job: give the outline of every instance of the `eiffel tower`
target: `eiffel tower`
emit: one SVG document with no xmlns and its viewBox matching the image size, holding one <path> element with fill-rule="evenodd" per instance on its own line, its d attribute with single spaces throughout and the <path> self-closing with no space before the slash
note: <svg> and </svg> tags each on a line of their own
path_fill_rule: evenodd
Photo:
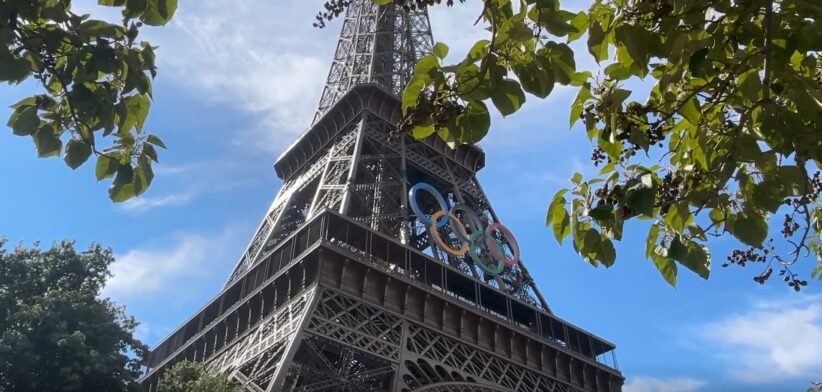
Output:
<svg viewBox="0 0 822 392">
<path fill-rule="evenodd" d="M 393 5 L 375 5 L 369 0 L 352 0 L 347 11 L 329 75 L 312 125 L 276 159 L 275 170 L 284 183 L 222 291 L 150 352 L 142 385 L 150 392 L 156 391 L 164 370 L 182 359 L 200 361 L 233 379 L 245 391 L 620 391 L 624 380 L 615 363 L 614 345 L 555 316 L 518 257 L 518 244 L 500 223 L 474 174 L 484 166 L 484 152 L 475 146 L 450 147 L 435 136 L 418 142 L 395 129 L 401 118 L 400 94 L 418 59 L 432 52 L 432 38 L 427 10 L 404 10 Z"/>
</svg>

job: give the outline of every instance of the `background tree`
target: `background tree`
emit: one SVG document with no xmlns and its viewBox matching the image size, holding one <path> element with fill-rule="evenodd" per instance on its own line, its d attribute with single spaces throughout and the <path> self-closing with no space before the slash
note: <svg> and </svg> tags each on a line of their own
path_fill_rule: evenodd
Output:
<svg viewBox="0 0 822 392">
<path fill-rule="evenodd" d="M 158 385 L 158 392 L 233 392 L 239 389 L 231 383 L 225 375 L 208 369 L 204 364 L 198 362 L 188 361 L 182 361 L 175 364 L 164 373 Z"/>
<path fill-rule="evenodd" d="M 822 160 L 822 68 L 819 61 L 822 48 L 822 5 L 802 0 L 595 0 L 587 11 L 574 13 L 563 10 L 557 0 L 485 0 L 477 22 L 488 26 L 489 38 L 476 42 L 459 64 L 443 64 L 449 47 L 436 43 L 433 54 L 420 60 L 402 98 L 407 130 L 420 139 L 434 134 L 451 143 L 476 143 L 486 135 L 490 127 L 489 103 L 505 117 L 519 110 L 528 95 L 545 98 L 556 84 L 580 87 L 569 113 L 571 127 L 580 119 L 593 146 L 592 161 L 601 171 L 590 180 L 575 172 L 571 188 L 559 190 L 550 204 L 546 222 L 560 243 L 570 235 L 573 248 L 589 263 L 609 267 L 617 260 L 613 241 L 620 241 L 626 220 L 647 221 L 646 255 L 670 284 L 675 285 L 678 271 L 682 266 L 707 280 L 713 260 L 707 247 L 710 237 L 734 236 L 744 246 L 728 256 L 722 266 L 759 264 L 755 280 L 763 284 L 776 270 L 795 291 L 808 284 L 795 271 L 795 264 L 804 260 L 813 277 L 822 278 L 820 175 Z M 585 37 L 589 54 L 600 64 L 597 71 L 577 71 L 571 43 Z M 331 1 L 317 17 L 319 26 L 341 13 L 347 1 Z M 441 4 L 440 0 L 393 0 L 398 5 L 411 8 Z M 653 86 L 630 92 L 626 85 Z M 781 231 L 769 230 L 769 222 L 782 225 Z M 392 0 L 374 0 L 377 4 L 389 4 Z"/>
<path fill-rule="evenodd" d="M 86 252 L 76 253 L 73 242 L 64 241 L 43 252 L 38 246 L 28 249 L 19 246 L 8 252 L 5 240 L 0 240 L 0 337 L 0 390 L 11 392 L 18 391 L 113 391 L 137 390 L 136 380 L 141 371 L 139 359 L 147 349 L 132 336 L 137 323 L 109 299 L 100 299 L 100 292 L 110 274 L 109 267 L 114 260 L 111 250 L 94 244 Z"/>
<path fill-rule="evenodd" d="M 100 5 L 122 8 L 123 24 L 114 24 L 73 13 L 70 0 L 31 1 L 27 0 L 6 0 L 0 3 L 0 81 L 14 85 L 33 77 L 42 87 L 42 93 L 23 99 L 14 105 L 8 124 L 15 135 L 32 137 L 39 157 L 62 156 L 68 167 L 75 169 L 87 161 L 92 155 L 96 155 L 96 176 L 98 180 L 114 177 L 109 193 L 112 200 L 123 201 L 143 193 L 153 181 L 152 165 L 157 159 L 156 147 L 165 147 L 159 138 L 143 130 L 151 100 L 151 80 L 156 74 L 154 49 L 148 42 L 137 42 L 139 29 L 144 23 L 155 26 L 167 23 L 176 10 L 177 0 L 97 0 Z"/>
</svg>

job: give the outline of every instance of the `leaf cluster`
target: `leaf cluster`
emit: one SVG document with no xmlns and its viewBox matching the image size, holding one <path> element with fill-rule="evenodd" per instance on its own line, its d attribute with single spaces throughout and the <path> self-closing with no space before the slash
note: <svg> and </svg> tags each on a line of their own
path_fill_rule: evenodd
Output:
<svg viewBox="0 0 822 392">
<path fill-rule="evenodd" d="M 70 0 L 27 1 L 9 0 L 0 4 L 0 81 L 15 85 L 31 78 L 42 86 L 42 93 L 25 98 L 14 105 L 8 124 L 15 135 L 31 137 L 39 157 L 62 156 L 67 166 L 75 170 L 93 155 L 97 156 L 96 175 L 98 180 L 114 177 L 109 192 L 111 200 L 122 201 L 143 193 L 153 180 L 152 163 L 157 161 L 156 147 L 165 147 L 158 137 L 145 132 L 144 127 L 151 101 L 151 82 L 156 73 L 154 47 L 144 41 L 138 41 L 139 28 L 145 24 L 157 26 L 167 23 L 176 10 L 177 0 L 98 0 L 99 5 L 121 8 L 123 17 L 121 25 L 73 13 Z M 112 142 L 104 148 L 99 141 L 104 138 Z"/>
<path fill-rule="evenodd" d="M 124 313 L 124 309 L 107 299 L 101 299 L 100 294 L 106 280 L 110 275 L 109 268 L 114 259 L 111 250 L 93 244 L 87 251 L 79 253 L 75 251 L 73 242 L 63 241 L 44 251 L 37 246 L 27 249 L 19 246 L 8 252 L 5 241 L 0 240 L 0 314 L 0 391 L 114 391 L 137 390 L 136 380 L 141 373 L 140 360 L 147 348 L 132 336 L 138 323 Z"/>
<path fill-rule="evenodd" d="M 184 360 L 173 365 L 164 373 L 158 385 L 158 392 L 233 392 L 238 391 L 238 387 L 231 382 L 226 375 L 210 369 L 205 365 L 199 362 Z"/>
<path fill-rule="evenodd" d="M 590 264 L 612 266 L 617 258 L 613 241 L 620 241 L 626 220 L 649 221 L 645 254 L 672 286 L 681 266 L 707 280 L 712 260 L 707 246 L 710 237 L 732 236 L 759 255 L 752 260 L 764 266 L 754 280 L 763 283 L 776 268 L 794 290 L 804 285 L 791 268 L 797 261 L 815 258 L 818 265 L 810 275 L 822 278 L 822 253 L 820 249 L 822 202 L 819 198 L 818 172 L 822 162 L 822 66 L 820 56 L 822 37 L 821 9 L 816 3 L 794 0 L 596 0 L 586 12 L 573 13 L 563 10 L 557 0 L 485 0 L 480 18 L 490 33 L 490 39 L 478 41 L 459 64 L 443 64 L 447 46 L 437 43 L 432 54 L 420 60 L 402 98 L 406 130 L 419 139 L 435 133 L 452 144 L 477 143 L 489 130 L 488 102 L 504 116 L 517 112 L 529 95 L 544 98 L 556 84 L 580 87 L 570 109 L 570 126 L 580 120 L 593 147 L 592 162 L 601 169 L 592 180 L 575 173 L 571 188 L 560 190 L 551 201 L 546 222 L 560 242 L 570 235 L 575 250 Z M 597 73 L 576 70 L 571 42 L 584 38 L 589 54 L 601 65 Z M 626 81 L 648 79 L 654 85 L 646 96 L 625 89 Z M 783 231 L 774 234 L 769 228 L 769 218 L 783 216 Z"/>
</svg>

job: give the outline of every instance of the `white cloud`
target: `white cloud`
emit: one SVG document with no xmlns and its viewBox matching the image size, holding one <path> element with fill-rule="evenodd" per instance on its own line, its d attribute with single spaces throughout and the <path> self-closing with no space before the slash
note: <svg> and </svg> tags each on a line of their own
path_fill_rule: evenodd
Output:
<svg viewBox="0 0 822 392">
<path fill-rule="evenodd" d="M 214 236 L 207 236 L 192 234 L 180 234 L 173 237 L 174 241 L 168 246 L 151 246 L 130 250 L 123 254 L 116 255 L 117 261 L 110 267 L 113 275 L 106 285 L 103 293 L 120 301 L 145 295 L 172 294 L 183 294 L 190 288 L 195 288 L 214 277 L 217 272 L 221 272 L 230 268 L 233 259 L 229 252 L 236 236 L 234 230 L 228 229 Z"/>
<path fill-rule="evenodd" d="M 763 383 L 802 378 L 809 379 L 822 373 L 822 296 L 809 296 L 805 295 L 785 300 L 763 300 L 755 302 L 751 309 L 702 326 L 703 334 L 720 352 L 720 359 L 727 361 L 732 376 L 744 382 Z"/>
<path fill-rule="evenodd" d="M 650 377 L 640 377 L 631 378 L 623 387 L 623 392 L 693 392 L 698 390 L 706 384 L 704 381 L 690 378 L 676 378 L 662 379 Z"/>
<path fill-rule="evenodd" d="M 185 192 L 177 194 L 171 194 L 155 197 L 142 196 L 131 199 L 121 204 L 122 209 L 129 212 L 141 212 L 158 207 L 169 206 L 177 206 L 186 204 L 200 193 L 190 190 Z"/>
<path fill-rule="evenodd" d="M 160 185 L 156 183 L 147 193 L 116 205 L 122 211 L 132 214 L 139 214 L 158 207 L 182 206 L 205 194 L 232 191 L 237 189 L 256 185 L 265 179 L 257 177 L 251 177 L 245 176 L 250 169 L 246 163 L 240 163 L 230 160 L 214 160 L 179 164 L 181 165 L 157 165 L 155 172 L 158 178 L 177 176 L 176 178 L 165 183 L 179 189 L 163 194 L 158 194 Z"/>
<path fill-rule="evenodd" d="M 311 26 L 314 15 L 322 4 L 298 0 L 284 1 L 244 0 L 233 1 L 206 0 L 182 4 L 169 25 L 161 29 L 145 30 L 147 39 L 160 47 L 157 52 L 162 79 L 173 80 L 205 100 L 226 105 L 251 117 L 251 129 L 233 131 L 235 143 L 254 146 L 266 150 L 276 150 L 286 145 L 309 124 L 327 74 L 333 51 L 335 28 L 316 29 Z"/>
<path fill-rule="evenodd" d="M 160 162 L 153 167 L 153 171 L 155 175 L 178 175 L 187 174 L 200 168 L 207 167 L 213 164 L 210 162 L 195 162 L 191 163 L 187 163 L 178 165 L 161 164 Z"/>
</svg>

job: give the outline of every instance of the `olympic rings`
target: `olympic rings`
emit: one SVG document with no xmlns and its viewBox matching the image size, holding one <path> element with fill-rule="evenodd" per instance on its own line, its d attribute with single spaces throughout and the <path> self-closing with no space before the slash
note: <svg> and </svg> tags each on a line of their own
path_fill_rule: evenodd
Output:
<svg viewBox="0 0 822 392">
<path fill-rule="evenodd" d="M 432 186 L 426 183 L 421 182 L 413 186 L 409 191 L 409 203 L 412 210 L 420 220 L 428 226 L 432 224 L 432 219 L 424 214 L 420 208 L 417 201 L 416 194 L 420 189 L 426 191 L 432 195 L 440 206 L 440 210 L 444 212 L 444 219 L 437 221 L 437 227 L 442 228 L 448 221 L 447 215 L 450 209 L 449 206 L 441 193 Z"/>
<path fill-rule="evenodd" d="M 512 232 L 499 222 L 491 222 L 487 227 L 483 228 L 483 223 L 477 214 L 467 206 L 457 202 L 453 207 L 449 207 L 448 202 L 438 190 L 429 184 L 421 182 L 413 186 L 409 191 L 409 203 L 412 210 L 416 215 L 428 228 L 430 240 L 446 253 L 455 257 L 463 256 L 467 253 L 474 263 L 486 274 L 495 275 L 501 273 L 506 266 L 513 266 L 521 261 L 519 245 Z M 417 200 L 417 193 L 421 190 L 426 191 L 433 196 L 441 208 L 430 217 L 422 212 Z M 448 222 L 454 234 L 463 244 L 460 248 L 453 248 L 444 242 L 439 233 L 439 229 L 444 227 Z M 512 253 L 512 257 L 508 258 L 504 251 L 506 244 Z M 455 212 L 459 212 L 459 218 Z M 498 234 L 500 238 L 494 236 Z"/>
</svg>

